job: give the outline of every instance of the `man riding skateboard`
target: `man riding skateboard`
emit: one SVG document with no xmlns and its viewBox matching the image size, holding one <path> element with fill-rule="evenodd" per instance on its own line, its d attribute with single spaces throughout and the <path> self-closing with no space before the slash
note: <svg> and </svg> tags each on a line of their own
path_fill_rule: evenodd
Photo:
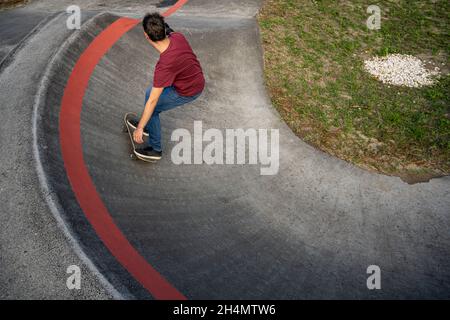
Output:
<svg viewBox="0 0 450 320">
<path fill-rule="evenodd" d="M 140 120 L 134 119 L 128 120 L 128 124 L 135 129 L 133 136 L 134 141 L 139 144 L 143 143 L 143 135 L 149 135 L 148 146 L 135 150 L 143 158 L 153 160 L 159 160 L 162 156 L 160 113 L 191 102 L 200 96 L 205 86 L 205 81 L 201 66 L 189 43 L 181 33 L 173 31 L 165 22 L 163 17 L 158 13 L 146 14 L 143 20 L 144 35 L 152 46 L 159 52 L 160 56 L 155 68 L 153 81 L 153 85 L 146 90 L 144 110 Z"/>
</svg>

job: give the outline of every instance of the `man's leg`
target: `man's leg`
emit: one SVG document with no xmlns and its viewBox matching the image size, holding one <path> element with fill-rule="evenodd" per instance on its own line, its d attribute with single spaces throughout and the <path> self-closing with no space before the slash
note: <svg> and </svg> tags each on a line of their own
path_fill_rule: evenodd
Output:
<svg viewBox="0 0 450 320">
<path fill-rule="evenodd" d="M 161 137 L 160 113 L 174 108 L 183 105 L 196 99 L 199 95 L 192 97 L 184 97 L 177 94 L 176 90 L 172 87 L 166 87 L 163 91 L 159 99 L 152 116 L 146 126 L 146 130 L 148 131 L 149 135 L 149 144 L 155 151 L 162 152 Z M 150 95 L 151 87 L 146 92 L 146 103 Z"/>
</svg>

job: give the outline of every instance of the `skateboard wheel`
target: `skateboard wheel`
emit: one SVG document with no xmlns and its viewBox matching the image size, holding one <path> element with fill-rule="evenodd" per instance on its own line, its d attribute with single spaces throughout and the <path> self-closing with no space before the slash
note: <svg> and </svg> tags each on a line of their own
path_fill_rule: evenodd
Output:
<svg viewBox="0 0 450 320">
<path fill-rule="evenodd" d="M 137 160 L 137 156 L 133 153 L 131 155 L 130 153 L 130 158 L 133 160 Z"/>
<path fill-rule="evenodd" d="M 123 133 L 127 133 L 128 131 L 127 126 L 125 125 L 122 126 L 122 131 Z"/>
</svg>

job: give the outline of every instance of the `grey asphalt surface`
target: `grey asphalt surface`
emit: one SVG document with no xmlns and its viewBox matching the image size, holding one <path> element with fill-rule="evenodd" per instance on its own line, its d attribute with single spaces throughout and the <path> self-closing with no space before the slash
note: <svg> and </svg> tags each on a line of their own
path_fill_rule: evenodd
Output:
<svg viewBox="0 0 450 320">
<path fill-rule="evenodd" d="M 47 12 L 33 11 L 21 9 L 0 12 L 1 39 L 0 42 L 0 61 L 4 59 L 10 52 L 13 49 L 41 22 L 50 14 Z"/>
<path fill-rule="evenodd" d="M 69 242 L 62 231 L 62 224 L 57 222 L 47 205 L 33 160 L 32 127 L 33 108 L 42 74 L 48 64 L 48 60 L 69 35 L 69 31 L 60 29 L 60 23 L 65 23 L 65 17 L 46 14 L 50 24 L 44 25 L 33 35 L 24 39 L 8 37 L 22 46 L 12 56 L 8 56 L 0 68 L 0 103 L 2 124 L 0 128 L 1 141 L 0 146 L 0 207 L 0 299 L 104 299 L 113 298 L 112 294 L 107 292 L 97 277 L 92 274 L 85 261 L 81 260 L 75 252 L 75 246 Z M 82 271 L 82 290 L 68 290 L 66 286 L 66 270 L 71 265 L 78 265 Z M 2 43 L 4 33 L 14 34 L 6 28 L 0 28 Z M 51 45 L 42 45 L 48 43 L 48 39 L 52 39 Z M 21 12 L 20 19 L 27 19 Z M 23 35 L 27 32 L 19 28 Z M 41 16 L 31 13 L 32 17 Z M 31 29 L 37 27 L 30 24 Z M 35 23 L 39 24 L 36 18 Z"/>
<path fill-rule="evenodd" d="M 123 113 L 142 111 L 145 87 L 149 85 L 157 55 L 145 41 L 138 26 L 120 39 L 101 61 L 93 73 L 84 100 L 81 123 L 84 158 L 97 190 L 116 223 L 132 244 L 169 282 L 190 299 L 413 298 L 450 298 L 450 177 L 434 179 L 427 183 L 408 185 L 398 178 L 369 173 L 314 149 L 295 136 L 272 107 L 264 87 L 261 50 L 255 14 L 261 1 L 192 1 L 167 21 L 188 37 L 203 66 L 207 82 L 205 92 L 197 101 L 162 115 L 165 156 L 157 165 L 128 160 L 129 140 L 121 131 Z M 75 62 L 94 37 L 114 21 L 119 13 L 139 16 L 144 1 L 107 2 L 116 14 L 98 13 L 104 10 L 98 1 L 82 1 L 87 11 L 82 31 L 70 32 L 62 27 L 64 15 L 56 15 L 31 35 L 0 69 L 2 119 L 0 153 L 1 224 L 0 229 L 0 298 L 54 298 L 101 299 L 122 296 L 126 298 L 152 298 L 149 294 L 116 262 L 87 222 L 68 183 L 59 149 L 58 118 L 63 90 Z M 258 165 L 174 165 L 170 158 L 172 131 L 178 128 L 192 129 L 193 120 L 203 120 L 203 128 L 271 128 L 280 130 L 280 170 L 276 176 L 261 176 Z M 68 291 L 65 287 L 65 268 L 72 263 L 82 266 L 85 280 L 81 292 Z M 366 286 L 366 268 L 374 263 L 382 269 L 382 290 L 369 291 Z M 35 1 L 25 10 L 54 13 L 64 8 L 65 2 Z M 43 171 L 30 152 L 33 148 L 33 137 L 37 139 L 37 152 Z M 42 189 L 42 180 L 47 182 L 48 190 Z M 36 131 L 31 130 L 35 118 Z"/>
</svg>

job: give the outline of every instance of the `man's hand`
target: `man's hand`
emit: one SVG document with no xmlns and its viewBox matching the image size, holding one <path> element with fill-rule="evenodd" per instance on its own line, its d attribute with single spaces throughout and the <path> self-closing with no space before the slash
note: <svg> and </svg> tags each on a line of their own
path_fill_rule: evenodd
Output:
<svg viewBox="0 0 450 320">
<path fill-rule="evenodd" d="M 143 138 L 143 129 L 138 127 L 133 133 L 133 138 L 136 143 L 140 144 L 144 143 Z"/>
</svg>

